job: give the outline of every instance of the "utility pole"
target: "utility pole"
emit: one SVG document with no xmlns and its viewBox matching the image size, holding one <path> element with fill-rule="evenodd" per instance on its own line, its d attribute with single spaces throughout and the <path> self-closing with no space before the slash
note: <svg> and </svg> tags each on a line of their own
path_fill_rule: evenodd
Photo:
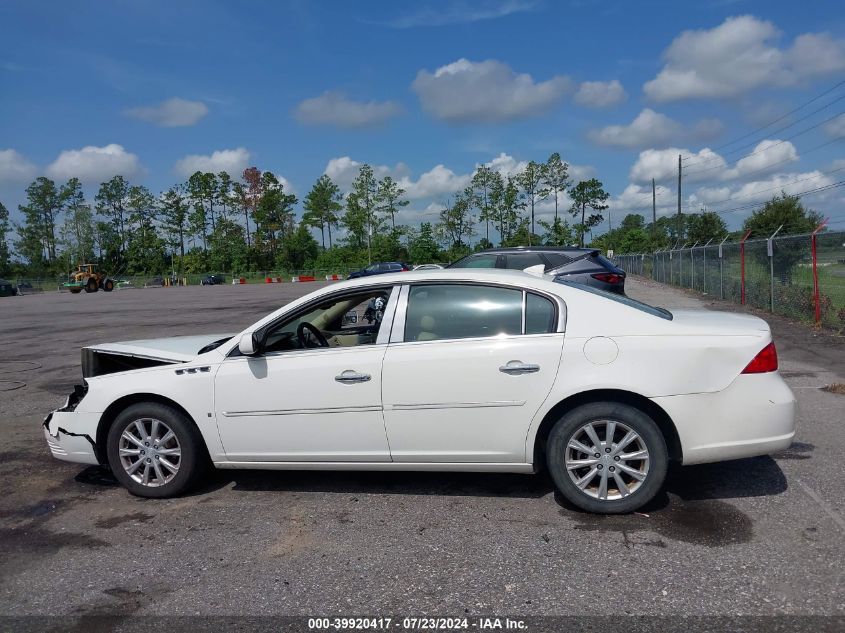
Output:
<svg viewBox="0 0 845 633">
<path fill-rule="evenodd" d="M 682 157 L 679 153 L 678 160 L 678 181 L 677 224 L 677 235 L 678 239 L 681 239 L 682 229 Z"/>
<path fill-rule="evenodd" d="M 653 211 L 653 222 L 652 229 L 653 239 L 656 239 L 656 234 L 657 229 L 656 224 L 656 192 L 655 181 L 653 177 L 652 182 L 652 195 L 653 201 L 652 199 L 653 205 L 652 203 Z"/>
</svg>

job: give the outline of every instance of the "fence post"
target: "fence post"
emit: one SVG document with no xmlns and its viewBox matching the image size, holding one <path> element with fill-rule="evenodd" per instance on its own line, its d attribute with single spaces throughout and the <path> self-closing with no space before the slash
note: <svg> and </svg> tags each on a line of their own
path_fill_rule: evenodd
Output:
<svg viewBox="0 0 845 633">
<path fill-rule="evenodd" d="M 683 286 L 683 272 L 682 268 L 683 256 L 683 251 L 687 244 L 685 241 L 679 250 L 679 256 L 678 261 L 679 271 L 678 286 L 681 287 Z"/>
<path fill-rule="evenodd" d="M 774 313 L 774 281 L 773 258 L 773 240 L 778 233 L 783 228 L 783 224 L 778 227 L 778 229 L 767 239 L 767 254 L 770 260 L 770 300 L 771 312 Z"/>
<path fill-rule="evenodd" d="M 745 282 L 745 242 L 751 234 L 753 230 L 748 230 L 740 242 L 741 268 L 741 304 L 745 305 L 746 301 Z"/>
<path fill-rule="evenodd" d="M 697 240 L 691 247 L 691 262 L 690 285 L 690 289 L 694 289 L 695 274 L 694 259 L 694 250 L 698 243 Z"/>
<path fill-rule="evenodd" d="M 815 229 L 811 235 L 812 270 L 813 278 L 813 285 L 815 321 L 818 326 L 821 321 L 821 312 L 817 265 L 817 233 L 822 230 L 829 220 L 826 217 L 819 226 Z"/>
<path fill-rule="evenodd" d="M 718 247 L 718 251 L 720 274 L 720 299 L 724 300 L 723 279 L 723 245 L 728 238 L 727 234 L 724 239 L 719 243 Z"/>
<path fill-rule="evenodd" d="M 704 246 L 703 253 L 703 265 L 704 269 L 703 274 L 703 284 L 704 288 L 703 289 L 705 294 L 708 294 L 707 285 L 706 272 L 707 274 L 706 256 L 707 250 L 708 245 L 712 242 L 713 238 L 712 238 L 706 242 Z"/>
<path fill-rule="evenodd" d="M 670 248 L 669 253 L 669 261 L 670 259 L 669 266 L 670 278 L 669 282 L 672 286 L 674 279 L 673 256 L 673 248 Z"/>
</svg>

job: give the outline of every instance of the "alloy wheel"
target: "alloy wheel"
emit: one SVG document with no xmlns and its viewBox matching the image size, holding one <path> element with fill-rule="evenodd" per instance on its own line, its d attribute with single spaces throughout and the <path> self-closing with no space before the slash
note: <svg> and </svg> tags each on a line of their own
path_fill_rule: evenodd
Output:
<svg viewBox="0 0 845 633">
<path fill-rule="evenodd" d="M 139 484 L 150 487 L 158 487 L 168 483 L 177 475 L 181 462 L 181 447 L 175 434 L 169 426 L 160 420 L 152 418 L 140 418 L 129 423 L 121 434 L 118 447 L 120 462 L 127 475 Z"/>
<path fill-rule="evenodd" d="M 621 499 L 634 493 L 642 486 L 648 476 L 650 460 L 647 444 L 638 433 L 622 422 L 611 420 L 594 420 L 582 426 L 568 440 L 565 451 L 565 466 L 570 478 L 577 488 L 590 497 L 603 501 Z"/>
</svg>

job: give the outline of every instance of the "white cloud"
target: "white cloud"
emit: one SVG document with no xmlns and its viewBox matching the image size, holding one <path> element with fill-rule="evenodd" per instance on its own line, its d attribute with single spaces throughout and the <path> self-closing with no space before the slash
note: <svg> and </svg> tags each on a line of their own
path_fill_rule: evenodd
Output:
<svg viewBox="0 0 845 633">
<path fill-rule="evenodd" d="M 324 171 L 327 176 L 344 191 L 349 191 L 352 182 L 358 174 L 362 163 L 354 160 L 348 156 L 333 158 L 329 160 Z M 389 175 L 395 180 L 399 180 L 407 176 L 409 171 L 406 165 L 400 162 L 393 167 L 382 165 L 369 165 L 372 167 L 374 174 L 377 178 L 383 178 Z"/>
<path fill-rule="evenodd" d="M 652 216 L 652 189 L 650 184 L 643 186 L 631 183 L 625 188 L 622 193 L 611 197 L 608 203 L 614 222 L 617 226 L 627 214 L 632 213 L 640 214 L 649 222 Z M 671 215 L 676 210 L 676 199 L 672 197 L 675 194 L 663 185 L 655 186 L 657 216 Z"/>
<path fill-rule="evenodd" d="M 722 179 L 730 179 L 747 177 L 751 174 L 755 174 L 777 169 L 782 165 L 798 160 L 798 154 L 794 145 L 790 141 L 768 140 L 762 140 L 748 155 L 737 162 L 734 168 L 726 170 L 721 174 Z"/>
<path fill-rule="evenodd" d="M 127 116 L 151 123 L 161 127 L 172 127 L 193 126 L 208 114 L 208 108 L 202 101 L 192 101 L 174 97 L 154 106 L 141 106 L 128 109 L 124 112 Z"/>
<path fill-rule="evenodd" d="M 531 11 L 539 4 L 535 1 L 519 0 L 504 0 L 506 1 L 477 3 L 469 7 L 462 2 L 451 3 L 436 8 L 426 7 L 421 8 L 415 13 L 379 23 L 384 26 L 401 29 L 419 27 L 441 26 L 470 23 L 504 17 L 512 14 Z"/>
<path fill-rule="evenodd" d="M 528 161 L 521 161 L 516 159 L 512 156 L 502 152 L 497 157 L 484 164 L 503 176 L 514 176 L 523 172 L 527 166 Z"/>
<path fill-rule="evenodd" d="M 327 91 L 320 96 L 307 99 L 299 103 L 295 112 L 296 117 L 300 122 L 311 125 L 328 125 L 344 128 L 357 128 L 377 126 L 384 123 L 390 119 L 400 115 L 403 111 L 401 105 L 393 101 L 372 101 L 366 102 L 350 100 L 343 92 Z"/>
<path fill-rule="evenodd" d="M 57 180 L 65 180 L 75 177 L 86 183 L 95 183 L 104 181 L 120 174 L 128 179 L 141 175 L 144 171 L 137 156 L 128 152 L 120 144 L 110 144 L 102 147 L 87 146 L 77 150 L 66 150 L 60 153 L 56 160 L 48 166 L 46 172 L 48 176 Z"/>
<path fill-rule="evenodd" d="M 574 101 L 581 106 L 601 108 L 619 104 L 627 99 L 627 94 L 620 82 L 614 79 L 614 80 L 607 82 L 598 81 L 581 83 L 579 88 L 574 97 Z"/>
<path fill-rule="evenodd" d="M 591 130 L 588 134 L 588 138 L 598 144 L 632 149 L 646 146 L 659 147 L 684 138 L 711 138 L 719 134 L 722 130 L 722 125 L 718 120 L 710 119 L 704 119 L 695 124 L 690 130 L 677 121 L 665 115 L 646 108 L 628 125 L 611 125 L 599 130 Z"/>
<path fill-rule="evenodd" d="M 510 120 L 540 115 L 555 106 L 569 89 L 572 81 L 560 75 L 539 83 L 527 74 L 517 74 L 507 64 L 494 60 L 475 62 L 462 58 L 452 63 L 441 67 L 432 73 L 427 70 L 420 70 L 412 85 L 425 111 L 440 119 L 454 123 L 488 122 Z"/>
<path fill-rule="evenodd" d="M 424 173 L 415 181 L 407 177 L 403 178 L 399 181 L 400 186 L 406 190 L 406 196 L 411 200 L 451 194 L 461 190 L 470 184 L 472 174 L 459 175 L 439 163 L 429 171 Z"/>
<path fill-rule="evenodd" d="M 784 191 L 788 194 L 794 195 L 812 189 L 829 185 L 835 182 L 834 178 L 817 170 L 809 172 L 797 173 L 779 173 L 766 179 L 749 182 L 734 188 L 721 186 L 698 188 L 690 198 L 692 203 L 717 204 L 716 210 L 722 210 L 768 200 Z"/>
<path fill-rule="evenodd" d="M 599 130 L 591 130 L 587 136 L 594 142 L 599 144 L 629 148 L 635 148 L 649 145 L 658 146 L 664 145 L 670 142 L 681 134 L 683 130 L 682 126 L 676 121 L 662 114 L 647 108 L 640 112 L 634 120 L 628 125 L 611 125 Z"/>
<path fill-rule="evenodd" d="M 233 149 L 216 150 L 209 155 L 200 155 L 196 154 L 188 155 L 177 161 L 173 170 L 179 175 L 186 178 L 198 171 L 205 173 L 209 172 L 214 173 L 225 171 L 234 177 L 239 177 L 249 164 L 250 153 L 246 148 L 241 147 Z"/>
<path fill-rule="evenodd" d="M 713 179 L 713 172 L 717 174 L 726 168 L 727 164 L 725 159 L 708 148 L 703 149 L 696 153 L 686 149 L 673 147 L 664 149 L 650 149 L 640 152 L 637 160 L 630 170 L 629 177 L 634 183 L 650 183 L 652 177 L 660 182 L 668 179 L 677 178 L 678 162 L 678 156 L 689 157 L 689 160 L 684 163 L 686 170 L 686 163 L 701 166 L 697 170 L 690 167 L 690 171 L 699 171 L 699 175 L 690 173 L 685 179 L 694 180 Z M 708 173 L 700 173 L 705 168 L 709 169 Z"/>
<path fill-rule="evenodd" d="M 405 164 L 401 162 L 392 167 L 385 165 L 371 165 L 377 179 L 390 175 L 405 191 L 405 198 L 413 201 L 435 198 L 425 212 L 442 209 L 440 201 L 449 197 L 469 186 L 478 166 L 467 173 L 458 173 L 442 164 L 436 166 L 414 178 Z M 343 191 L 348 191 L 354 178 L 358 175 L 362 163 L 347 156 L 330 159 L 324 171 Z M 527 165 L 527 161 L 517 159 L 503 152 L 484 164 L 504 176 L 515 176 L 521 173 Z M 570 165 L 570 175 L 575 181 L 591 177 L 594 169 L 588 166 Z M 559 204 L 568 206 L 565 196 L 561 196 Z M 406 212 L 405 217 L 411 217 Z"/>
<path fill-rule="evenodd" d="M 24 183 L 30 181 L 35 177 L 37 170 L 36 166 L 30 162 L 22 155 L 14 149 L 2 149 L 0 152 L 0 183 Z"/>
<path fill-rule="evenodd" d="M 824 127 L 825 132 L 832 137 L 836 138 L 845 136 L 845 113 L 828 122 Z"/>
<path fill-rule="evenodd" d="M 838 72 L 845 68 L 845 42 L 835 39 L 825 33 L 799 35 L 789 48 L 778 48 L 776 41 L 780 34 L 773 23 L 748 15 L 728 18 L 720 25 L 712 29 L 685 31 L 678 36 L 663 53 L 665 65 L 655 78 L 643 84 L 647 96 L 656 101 L 667 101 L 692 98 L 720 98 L 737 96 L 763 86 L 789 86 L 816 76 Z"/>
<path fill-rule="evenodd" d="M 375 176 L 380 179 L 390 175 L 405 191 L 405 197 L 412 200 L 436 196 L 448 195 L 467 187 L 472 175 L 460 175 L 440 164 L 422 174 L 415 180 L 411 178 L 409 170 L 405 164 L 400 162 L 393 167 L 385 165 L 371 165 Z M 351 183 L 358 174 L 362 163 L 354 160 L 347 156 L 330 159 L 324 171 L 342 190 L 347 190 L 351 187 Z"/>
</svg>

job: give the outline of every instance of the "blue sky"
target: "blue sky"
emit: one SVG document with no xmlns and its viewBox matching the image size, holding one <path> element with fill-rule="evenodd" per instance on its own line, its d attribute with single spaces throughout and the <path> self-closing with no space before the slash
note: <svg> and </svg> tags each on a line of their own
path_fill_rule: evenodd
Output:
<svg viewBox="0 0 845 633">
<path fill-rule="evenodd" d="M 27 182 L 44 173 L 60 182 L 79 174 L 91 195 L 100 182 L 117 172 L 159 191 L 196 169 L 240 171 L 249 164 L 280 174 L 301 198 L 324 171 L 345 186 L 363 161 L 402 180 L 413 203 L 403 213 L 407 222 L 434 219 L 438 207 L 467 182 L 477 164 L 490 163 L 504 173 L 517 173 L 526 160 L 544 161 L 553 150 L 571 164 L 574 177 L 599 177 L 612 195 L 614 220 L 631 210 L 650 213 L 650 177 L 658 180 L 660 213 L 671 213 L 675 205 L 677 153 L 684 153 L 688 175 L 683 207 L 696 212 L 703 204 L 720 211 L 734 228 L 749 211 L 732 209 L 770 196 L 782 187 L 797 192 L 845 180 L 845 120 L 845 85 L 773 126 L 723 147 L 845 80 L 845 13 L 836 1 L 802 3 L 780 1 L 622 2 L 527 0 L 488 0 L 481 2 L 253 2 L 248 5 L 212 0 L 73 2 L 0 0 L 0 198 L 15 216 Z M 810 204 L 845 225 L 843 189 L 832 189 L 808 198 Z"/>
</svg>

